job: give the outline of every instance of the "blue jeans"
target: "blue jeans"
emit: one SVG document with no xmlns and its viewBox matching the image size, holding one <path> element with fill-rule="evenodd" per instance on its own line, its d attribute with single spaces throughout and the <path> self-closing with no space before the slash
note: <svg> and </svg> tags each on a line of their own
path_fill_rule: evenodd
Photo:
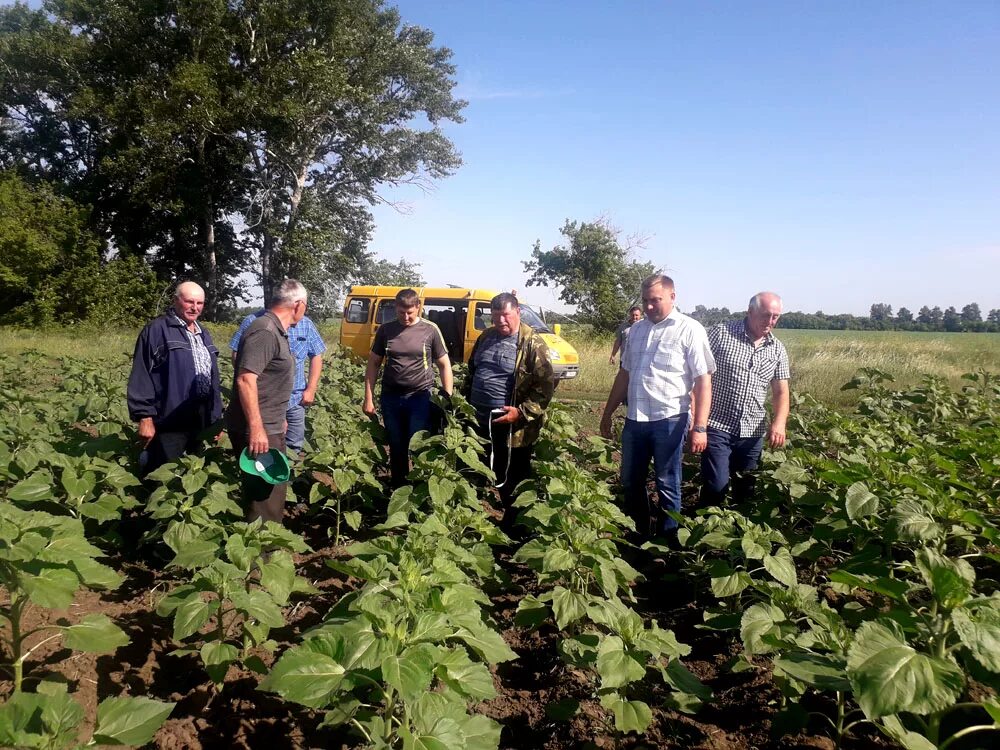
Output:
<svg viewBox="0 0 1000 750">
<path fill-rule="evenodd" d="M 642 422 L 626 419 L 623 434 L 621 481 L 625 492 L 626 510 L 635 522 L 638 533 L 644 537 L 649 537 L 655 530 L 651 528 L 652 509 L 646 487 L 649 463 L 652 457 L 660 511 L 658 527 L 667 530 L 675 529 L 678 523 L 664 514 L 667 510 L 680 511 L 681 497 L 682 457 L 689 415 L 685 413 L 668 419 L 646 422 Z"/>
<path fill-rule="evenodd" d="M 734 503 L 742 503 L 752 498 L 755 486 L 756 478 L 753 472 L 758 466 L 763 444 L 763 437 L 740 438 L 718 429 L 709 427 L 707 432 L 708 444 L 702 455 L 701 471 L 702 475 L 701 505 L 721 505 L 724 501 L 731 483 Z M 734 472 L 740 472 L 731 479 L 731 474 Z"/>
<path fill-rule="evenodd" d="M 431 391 L 421 391 L 416 393 L 404 395 L 382 393 L 380 402 L 383 420 L 388 439 L 390 458 L 391 484 L 395 488 L 403 485 L 409 472 L 409 446 L 411 438 L 419 431 L 429 429 L 431 409 Z"/>
<path fill-rule="evenodd" d="M 305 420 L 306 408 L 301 403 L 293 407 L 288 408 L 286 415 L 287 426 L 286 435 L 286 444 L 287 448 L 297 454 L 302 450 L 305 437 Z"/>
</svg>

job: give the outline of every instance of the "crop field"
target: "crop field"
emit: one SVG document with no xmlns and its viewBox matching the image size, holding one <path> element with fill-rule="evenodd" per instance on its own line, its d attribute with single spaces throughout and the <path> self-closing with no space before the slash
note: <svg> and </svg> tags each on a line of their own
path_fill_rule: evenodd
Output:
<svg viewBox="0 0 1000 750">
<path fill-rule="evenodd" d="M 284 526 L 243 523 L 236 466 L 225 441 L 156 471 L 144 485 L 135 477 L 135 433 L 123 400 L 133 336 L 0 333 L 0 746 L 50 748 L 111 744 L 171 748 L 363 747 L 449 750 L 507 748 L 891 748 L 955 750 L 1000 747 L 1000 378 L 1000 346 L 994 336 L 782 333 L 798 376 L 786 450 L 766 453 L 757 500 L 741 507 L 697 507 L 696 466 L 687 466 L 681 552 L 628 543 L 631 522 L 619 508 L 616 447 L 581 428 L 610 385 L 604 342 L 579 342 L 585 375 L 561 386 L 536 452 L 535 475 L 519 487 L 520 533 L 515 541 L 498 530 L 482 447 L 470 429 L 470 408 L 458 397 L 447 409 L 443 435 L 418 437 L 409 484 L 389 495 L 381 428 L 361 414 L 362 367 L 335 353 L 326 362 L 317 403 L 309 412 L 308 447 L 296 461 Z M 140 508 L 151 517 L 141 550 L 121 541 Z M 223 381 L 231 383 L 231 366 L 222 357 Z M 221 346 L 228 329 L 213 330 Z"/>
</svg>

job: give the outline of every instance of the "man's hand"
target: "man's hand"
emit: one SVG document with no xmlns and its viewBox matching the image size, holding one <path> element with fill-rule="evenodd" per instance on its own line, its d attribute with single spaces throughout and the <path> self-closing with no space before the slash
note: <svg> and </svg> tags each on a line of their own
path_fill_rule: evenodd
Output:
<svg viewBox="0 0 1000 750">
<path fill-rule="evenodd" d="M 306 407 L 312 406 L 315 401 L 316 391 L 315 389 L 306 388 L 302 395 L 301 404 Z"/>
<path fill-rule="evenodd" d="M 144 417 L 139 420 L 138 427 L 138 433 L 139 441 L 143 449 L 147 448 L 155 436 L 156 430 L 152 417 Z"/>
<path fill-rule="evenodd" d="M 214 442 L 217 443 L 221 442 L 222 438 L 226 433 L 225 427 L 216 434 L 214 438 Z"/>
<path fill-rule="evenodd" d="M 772 449 L 777 449 L 783 447 L 786 441 L 785 427 L 772 424 L 769 430 L 768 437 L 768 443 Z"/>
<path fill-rule="evenodd" d="M 689 433 L 690 437 L 689 445 L 690 445 L 690 453 L 698 454 L 702 453 L 706 448 L 708 442 L 707 438 L 707 434 L 703 432 L 694 432 L 693 430 Z"/>
<path fill-rule="evenodd" d="M 610 440 L 613 438 L 612 423 L 612 410 L 605 410 L 600 422 L 600 433 L 603 438 Z"/>
<path fill-rule="evenodd" d="M 609 364 L 614 364 L 615 360 L 615 356 L 614 355 L 610 355 L 612 356 L 609 356 Z"/>
<path fill-rule="evenodd" d="M 251 427 L 249 433 L 249 437 L 247 449 L 251 457 L 255 457 L 267 453 L 269 449 L 269 445 L 266 432 L 262 426 L 258 427 Z"/>
<path fill-rule="evenodd" d="M 376 411 L 374 403 L 372 399 L 365 399 L 363 406 L 363 411 L 365 415 L 369 417 L 373 417 L 376 415 Z"/>
<path fill-rule="evenodd" d="M 497 418 L 492 420 L 492 424 L 512 424 L 518 421 L 521 416 L 520 410 L 513 406 L 504 406 L 505 414 Z"/>
</svg>

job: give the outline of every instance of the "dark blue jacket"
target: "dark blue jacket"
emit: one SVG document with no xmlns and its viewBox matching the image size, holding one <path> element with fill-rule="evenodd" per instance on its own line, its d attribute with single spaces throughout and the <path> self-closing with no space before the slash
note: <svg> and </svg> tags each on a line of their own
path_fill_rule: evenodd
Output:
<svg viewBox="0 0 1000 750">
<path fill-rule="evenodd" d="M 201 333 L 202 339 L 212 358 L 211 388 L 207 398 L 198 398 L 194 392 L 195 368 L 184 322 L 169 314 L 154 319 L 141 332 L 136 343 L 127 391 L 127 400 L 130 416 L 135 422 L 144 417 L 152 417 L 158 431 L 192 432 L 201 430 L 221 418 L 222 407 L 218 361 L 218 352 L 209 333 L 202 326 Z"/>
</svg>

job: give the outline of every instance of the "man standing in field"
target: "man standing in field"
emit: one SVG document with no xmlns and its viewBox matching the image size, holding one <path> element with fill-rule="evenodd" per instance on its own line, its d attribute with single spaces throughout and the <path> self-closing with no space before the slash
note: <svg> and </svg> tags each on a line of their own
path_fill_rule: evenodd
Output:
<svg viewBox="0 0 1000 750">
<path fill-rule="evenodd" d="M 635 522 L 639 537 L 646 539 L 662 529 L 670 546 L 677 546 L 677 521 L 664 514 L 668 511 L 681 511 L 681 458 L 690 420 L 690 443 L 692 452 L 701 453 L 707 445 L 707 426 L 712 398 L 712 375 L 715 365 L 704 326 L 674 309 L 675 291 L 672 278 L 656 273 L 642 282 L 642 303 L 647 317 L 633 324 L 626 343 L 621 367 L 611 389 L 600 425 L 602 435 L 610 439 L 612 432 L 612 415 L 624 398 L 628 397 L 627 416 L 622 437 L 622 462 L 621 477 L 627 509 Z M 656 528 L 651 528 L 651 509 L 646 484 L 650 457 L 653 461 L 660 513 Z M 692 392 L 694 396 L 694 416 L 690 419 Z"/>
<path fill-rule="evenodd" d="M 620 351 L 624 352 L 624 345 L 627 340 L 632 325 L 642 319 L 642 309 L 638 305 L 630 307 L 627 319 L 620 325 L 615 334 L 613 346 L 609 359 L 609 364 L 614 364 L 615 357 Z"/>
<path fill-rule="evenodd" d="M 303 316 L 301 320 L 287 329 L 287 335 L 290 350 L 295 360 L 295 373 L 292 391 L 285 417 L 287 424 L 285 439 L 287 448 L 297 454 L 302 450 L 304 442 L 306 409 L 314 403 L 322 368 L 322 355 L 327 349 L 315 325 L 308 316 Z M 266 310 L 261 310 L 246 317 L 230 341 L 234 366 L 240 342 L 245 332 L 254 321 L 265 314 Z M 307 381 L 306 366 L 307 358 L 309 364 Z"/>
<path fill-rule="evenodd" d="M 708 338 L 717 367 L 712 386 L 712 400 L 708 423 L 708 444 L 702 455 L 702 480 L 701 501 L 704 506 L 722 504 L 731 483 L 734 502 L 741 503 L 752 498 L 756 478 L 754 473 L 760 457 L 765 433 L 771 448 L 781 448 L 785 443 L 786 422 L 789 412 L 789 361 L 785 346 L 771 333 L 782 312 L 782 298 L 771 292 L 761 292 L 752 296 L 745 319 L 719 324 L 708 331 Z M 768 386 L 772 393 L 773 419 L 768 427 L 765 406 Z"/>
<path fill-rule="evenodd" d="M 516 515 L 512 506 L 514 490 L 519 483 L 530 476 L 533 451 L 555 388 L 555 381 L 547 346 L 531 327 L 521 322 L 520 308 L 516 296 L 503 292 L 491 300 L 492 327 L 486 330 L 477 340 L 469 359 L 464 393 L 476 411 L 479 435 L 490 441 L 488 447 L 504 512 L 501 528 L 508 532 L 512 530 Z"/>
<path fill-rule="evenodd" d="M 295 377 L 295 360 L 289 347 L 288 330 L 303 319 L 307 304 L 307 291 L 300 282 L 287 278 L 273 294 L 271 305 L 265 313 L 253 321 L 242 336 L 236 356 L 233 396 L 226 413 L 226 422 L 237 459 L 245 448 L 252 458 L 272 450 L 285 451 L 287 425 L 285 417 Z M 240 477 L 247 522 L 259 518 L 280 523 L 283 516 L 287 482 L 271 485 L 262 478 L 243 473 Z"/>
<path fill-rule="evenodd" d="M 198 447 L 201 433 L 220 418 L 222 411 L 217 350 L 210 334 L 196 322 L 204 309 L 205 292 L 198 284 L 188 281 L 177 285 L 171 306 L 166 313 L 147 324 L 137 339 L 127 390 L 127 400 L 130 417 L 138 423 L 138 436 L 142 450 L 139 460 L 139 471 L 142 476 Z"/>
<path fill-rule="evenodd" d="M 440 374 L 442 388 L 449 397 L 452 393 L 453 377 L 446 345 L 440 329 L 432 322 L 421 317 L 421 307 L 418 294 L 412 289 L 404 289 L 397 294 L 395 300 L 396 320 L 383 324 L 377 329 L 366 367 L 363 412 L 370 417 L 376 414 L 374 399 L 375 382 L 384 360 L 380 404 L 389 443 L 391 486 L 395 488 L 403 485 L 409 472 L 409 445 L 414 433 L 431 428 L 431 394 L 434 383 L 433 362 Z"/>
</svg>

